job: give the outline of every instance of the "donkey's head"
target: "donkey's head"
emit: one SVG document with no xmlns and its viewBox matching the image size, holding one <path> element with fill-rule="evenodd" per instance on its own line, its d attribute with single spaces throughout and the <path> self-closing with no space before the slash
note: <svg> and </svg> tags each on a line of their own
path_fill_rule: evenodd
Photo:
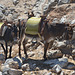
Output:
<svg viewBox="0 0 75 75">
<path fill-rule="evenodd" d="M 28 10 L 28 19 L 32 17 L 34 17 L 34 15 L 33 11 L 29 12 Z"/>
<path fill-rule="evenodd" d="M 3 35 L 5 40 L 8 41 L 17 41 L 17 26 L 12 22 L 5 21 L 4 24 L 3 30 L 4 30 L 3 34 L 5 35 Z"/>
<path fill-rule="evenodd" d="M 18 40 L 17 39 L 17 34 L 18 30 L 16 25 L 14 24 L 11 28 L 11 33 L 12 31 L 14 41 Z"/>
<path fill-rule="evenodd" d="M 66 29 L 65 32 L 64 36 L 65 40 L 69 40 L 72 39 L 73 33 L 73 26 L 70 26 L 68 25 L 64 28 Z"/>
</svg>

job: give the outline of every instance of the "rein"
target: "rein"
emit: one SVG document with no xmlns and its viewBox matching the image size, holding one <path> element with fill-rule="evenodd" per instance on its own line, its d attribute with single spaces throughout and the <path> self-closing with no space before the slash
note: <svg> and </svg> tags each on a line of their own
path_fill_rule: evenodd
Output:
<svg viewBox="0 0 75 75">
<path fill-rule="evenodd" d="M 45 26 L 47 22 L 46 20 L 45 20 L 41 22 L 39 26 L 40 26 L 39 29 L 40 27 L 40 31 L 38 33 L 39 38 L 40 37 L 41 40 L 43 38 L 41 37 L 44 31 L 45 27 Z"/>
</svg>

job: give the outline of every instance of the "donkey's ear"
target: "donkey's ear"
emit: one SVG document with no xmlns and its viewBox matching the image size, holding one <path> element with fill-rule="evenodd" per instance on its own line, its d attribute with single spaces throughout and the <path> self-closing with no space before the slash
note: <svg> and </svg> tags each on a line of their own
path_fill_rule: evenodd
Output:
<svg viewBox="0 0 75 75">
<path fill-rule="evenodd" d="M 30 14 L 29 10 L 28 12 L 28 16 Z"/>
<path fill-rule="evenodd" d="M 7 18 L 4 22 L 5 25 L 7 25 L 8 21 L 7 23 Z"/>
<path fill-rule="evenodd" d="M 20 22 L 20 19 L 18 19 L 18 22 Z"/>
</svg>

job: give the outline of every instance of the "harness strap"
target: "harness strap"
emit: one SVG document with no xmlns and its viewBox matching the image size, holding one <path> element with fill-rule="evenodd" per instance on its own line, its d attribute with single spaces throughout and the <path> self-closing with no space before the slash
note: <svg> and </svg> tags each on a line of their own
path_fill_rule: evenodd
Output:
<svg viewBox="0 0 75 75">
<path fill-rule="evenodd" d="M 42 36 L 41 35 L 43 34 L 46 22 L 43 22 L 43 24 L 41 28 L 42 28 L 40 32 L 41 33 L 38 33 L 39 38 L 42 40 Z"/>
<path fill-rule="evenodd" d="M 42 35 L 43 34 L 46 22 L 43 22 L 42 28 L 40 34 Z"/>
<path fill-rule="evenodd" d="M 39 32 L 38 34 L 39 37 L 42 41 L 42 38 Z"/>
</svg>

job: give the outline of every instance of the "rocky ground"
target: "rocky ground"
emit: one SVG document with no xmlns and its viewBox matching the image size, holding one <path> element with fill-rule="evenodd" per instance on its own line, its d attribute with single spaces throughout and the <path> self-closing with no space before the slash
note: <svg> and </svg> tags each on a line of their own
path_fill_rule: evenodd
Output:
<svg viewBox="0 0 75 75">
<path fill-rule="evenodd" d="M 75 40 L 74 42 L 75 37 L 74 35 L 75 33 L 74 31 L 72 40 L 71 42 L 67 41 L 66 40 L 62 41 L 55 40 L 55 41 L 51 49 L 48 49 L 47 56 L 48 60 L 44 61 L 43 58 L 44 50 L 43 52 L 44 47 L 43 43 L 37 37 L 38 41 L 36 44 L 34 44 L 31 42 L 31 38 L 28 39 L 28 43 L 26 45 L 28 55 L 28 59 L 25 59 L 25 57 L 24 52 L 22 46 L 21 48 L 21 52 L 22 58 L 19 58 L 18 55 L 18 46 L 17 44 L 13 46 L 12 53 L 12 58 L 10 59 L 5 60 L 4 52 L 2 48 L 0 48 L 0 75 L 75 75 L 75 44 Z M 27 19 L 27 12 L 32 10 L 33 11 L 35 16 L 39 17 L 41 14 L 45 14 L 49 15 L 46 17 L 49 19 L 49 23 L 53 22 L 64 23 L 71 23 L 69 24 L 74 25 L 75 21 L 75 16 L 74 18 L 75 10 L 75 5 L 74 0 L 0 0 L 0 19 L 17 20 L 18 18 L 23 19 Z M 66 56 L 64 55 L 67 54 Z M 9 53 L 8 54 L 9 56 Z"/>
</svg>

